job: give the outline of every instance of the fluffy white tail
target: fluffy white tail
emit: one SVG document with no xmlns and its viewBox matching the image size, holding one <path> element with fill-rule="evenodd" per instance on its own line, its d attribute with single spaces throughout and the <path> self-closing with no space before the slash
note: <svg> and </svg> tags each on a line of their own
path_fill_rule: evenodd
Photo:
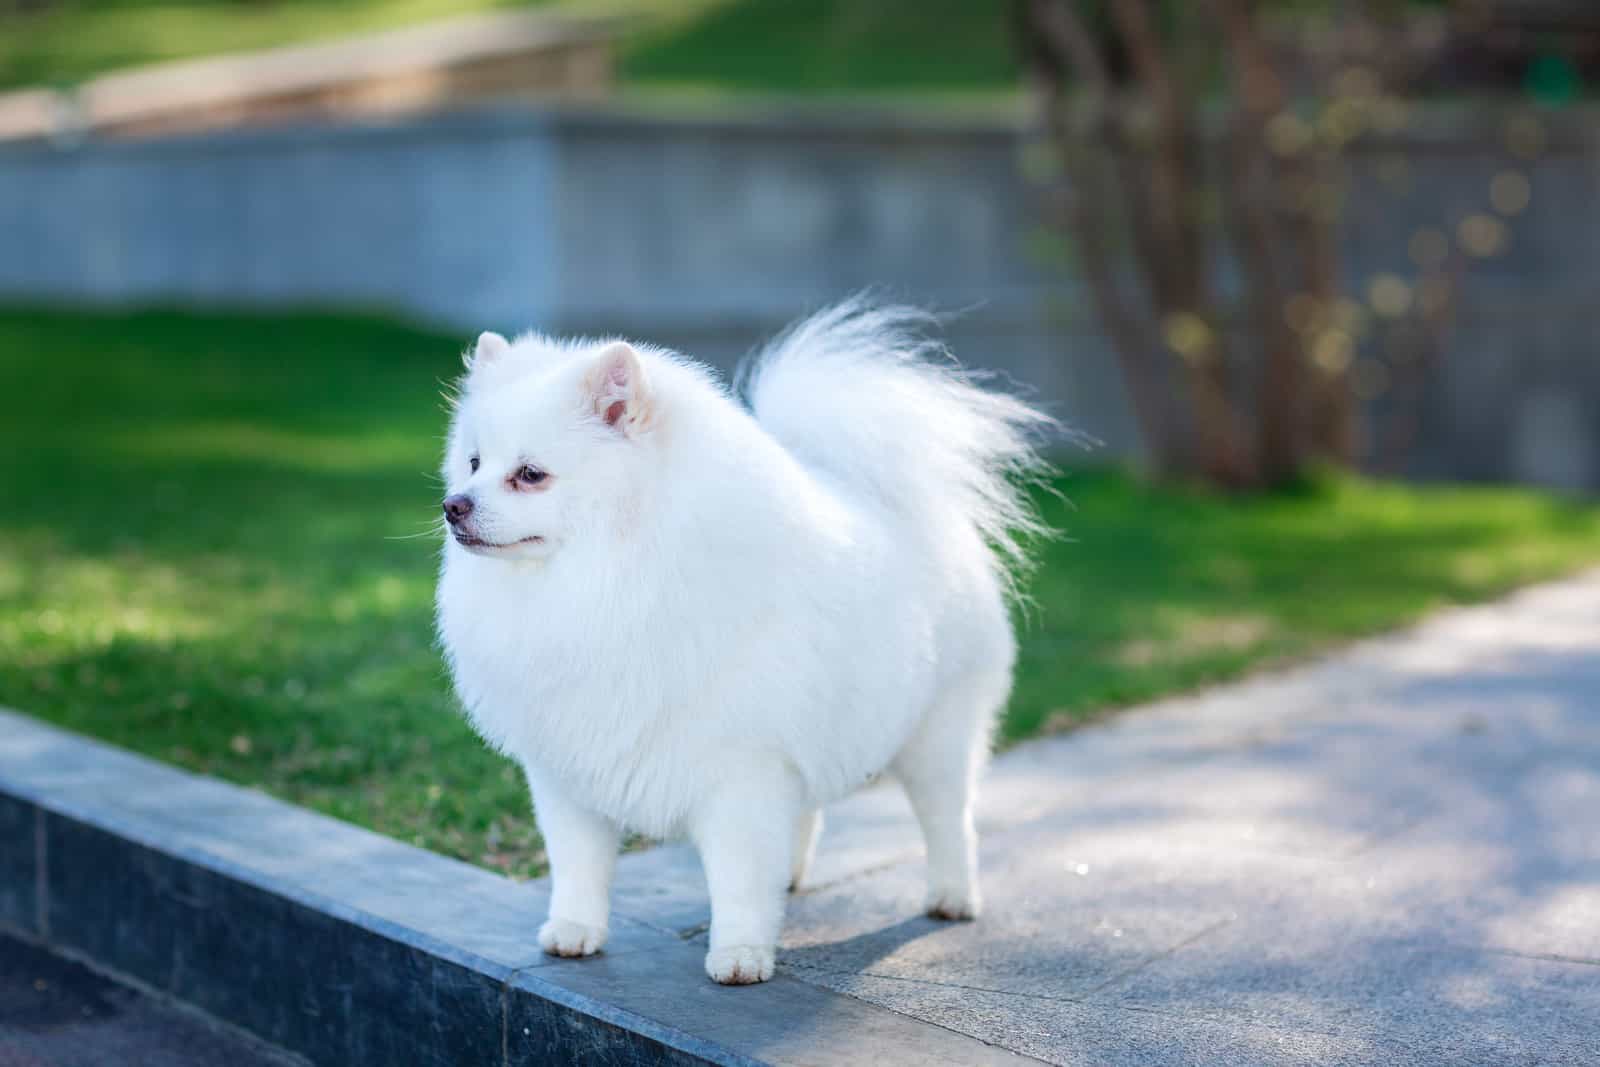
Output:
<svg viewBox="0 0 1600 1067">
<path fill-rule="evenodd" d="M 858 297 L 798 322 L 741 368 L 740 385 L 758 422 L 806 466 L 880 499 L 919 524 L 969 523 L 994 551 L 998 568 L 1007 573 L 1027 563 L 1025 540 L 1047 532 L 1031 502 L 1026 489 L 1049 471 L 1033 442 L 1057 426 L 1052 419 L 1013 396 L 981 387 L 983 376 L 963 370 L 927 332 L 938 323 L 932 314 L 915 308 L 873 305 Z"/>
</svg>

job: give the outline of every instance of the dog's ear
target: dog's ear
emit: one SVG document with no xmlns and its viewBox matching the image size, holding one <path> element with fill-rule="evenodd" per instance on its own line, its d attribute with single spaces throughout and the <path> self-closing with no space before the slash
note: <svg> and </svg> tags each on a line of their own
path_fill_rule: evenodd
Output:
<svg viewBox="0 0 1600 1067">
<path fill-rule="evenodd" d="M 628 343 L 619 341 L 607 345 L 597 353 L 584 377 L 584 387 L 588 402 L 597 417 L 614 429 L 629 436 L 634 436 L 650 428 L 653 413 L 651 393 L 638 353 Z"/>
<path fill-rule="evenodd" d="M 473 348 L 466 361 L 468 370 L 477 370 L 487 366 L 505 355 L 511 347 L 509 341 L 501 334 L 491 331 L 485 331 L 479 335 Z"/>
</svg>

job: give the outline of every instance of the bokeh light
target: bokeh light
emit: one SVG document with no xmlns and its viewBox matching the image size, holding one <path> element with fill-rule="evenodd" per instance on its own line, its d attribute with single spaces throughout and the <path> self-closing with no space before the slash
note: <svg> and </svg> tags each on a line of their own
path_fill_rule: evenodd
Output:
<svg viewBox="0 0 1600 1067">
<path fill-rule="evenodd" d="M 1388 272 L 1374 276 L 1368 287 L 1368 298 L 1375 312 L 1381 317 L 1391 319 L 1402 317 L 1409 311 L 1412 303 L 1412 287 L 1400 276 Z"/>
<path fill-rule="evenodd" d="M 1467 254 L 1477 258 L 1489 258 L 1500 254 L 1508 244 L 1509 232 L 1502 221 L 1489 215 L 1480 213 L 1469 216 L 1459 224 L 1457 232 L 1458 243 Z"/>
<path fill-rule="evenodd" d="M 1531 200 L 1531 184 L 1527 176 L 1519 171 L 1505 171 L 1495 176 L 1491 183 L 1490 199 L 1494 209 L 1502 215 L 1515 216 L 1525 212 Z"/>
</svg>

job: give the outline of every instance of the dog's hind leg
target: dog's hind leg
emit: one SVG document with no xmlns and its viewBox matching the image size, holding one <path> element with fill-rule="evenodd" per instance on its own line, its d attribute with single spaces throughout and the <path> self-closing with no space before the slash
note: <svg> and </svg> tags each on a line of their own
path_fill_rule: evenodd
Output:
<svg viewBox="0 0 1600 1067">
<path fill-rule="evenodd" d="M 805 810 L 796 820 L 794 849 L 791 867 L 790 892 L 797 890 L 806 876 L 813 860 L 824 823 L 823 811 L 819 808 Z"/>
<path fill-rule="evenodd" d="M 976 918 L 982 906 L 978 878 L 975 808 L 977 781 L 987 757 L 993 720 L 1009 689 L 1009 671 L 977 678 L 946 690 L 895 759 L 890 769 L 903 785 L 920 824 L 925 841 L 928 884 L 925 909 L 930 916 L 951 920 Z"/>
</svg>

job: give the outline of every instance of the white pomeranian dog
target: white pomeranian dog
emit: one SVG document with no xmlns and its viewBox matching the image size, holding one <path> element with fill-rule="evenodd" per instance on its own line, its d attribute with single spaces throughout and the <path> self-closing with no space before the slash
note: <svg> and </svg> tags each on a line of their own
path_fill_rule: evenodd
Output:
<svg viewBox="0 0 1600 1067">
<path fill-rule="evenodd" d="M 1026 536 L 1042 531 L 1021 484 L 1044 469 L 1031 441 L 1051 420 L 1016 398 L 982 388 L 924 336 L 925 313 L 855 300 L 804 320 L 766 348 L 743 374 L 747 409 L 702 366 L 645 345 L 482 334 L 467 359 L 444 462 L 446 538 L 437 601 L 439 627 L 460 698 L 483 738 L 524 766 L 551 865 L 552 898 L 538 942 L 555 956 L 589 956 L 607 941 L 610 884 L 622 832 L 692 839 L 702 859 L 712 907 L 706 971 L 717 983 L 746 984 L 770 978 L 788 889 L 803 880 L 821 829 L 821 807 L 886 771 L 903 783 L 926 838 L 928 915 L 967 920 L 980 912 L 973 796 L 996 717 L 1009 695 L 1015 648 L 1007 601 Z"/>
</svg>

